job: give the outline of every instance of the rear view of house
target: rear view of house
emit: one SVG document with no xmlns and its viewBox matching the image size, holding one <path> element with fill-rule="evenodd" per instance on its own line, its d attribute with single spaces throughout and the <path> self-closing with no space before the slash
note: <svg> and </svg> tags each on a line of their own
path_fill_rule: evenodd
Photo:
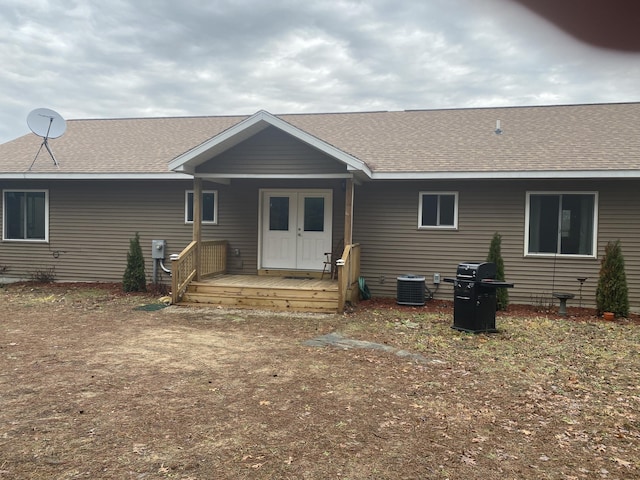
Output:
<svg viewBox="0 0 640 480">
<path fill-rule="evenodd" d="M 167 254 L 181 254 L 171 280 L 166 274 L 159 281 L 172 282 L 175 299 L 308 310 L 335 311 L 357 298 L 357 278 L 363 276 L 374 296 L 396 296 L 396 277 L 409 273 L 423 275 L 437 297 L 451 299 L 451 286 L 433 284 L 434 275 L 453 276 L 459 262 L 485 259 L 493 233 L 501 233 L 506 274 L 518 286 L 509 293 L 512 303 L 547 302 L 557 290 L 578 293 L 583 277 L 582 306 L 593 305 L 600 260 L 606 242 L 620 238 L 625 256 L 632 309 L 640 309 L 640 235 L 638 181 L 640 177 L 640 103 L 563 106 L 290 115 L 275 115 L 262 111 L 251 116 L 85 120 L 69 120 L 66 135 L 49 142 L 59 165 L 41 154 L 30 168 L 42 139 L 30 134 L 0 146 L 0 177 L 3 235 L 0 245 L 0 269 L 6 280 L 28 279 L 36 271 L 50 269 L 59 281 L 121 281 L 130 237 L 139 232 L 151 277 L 151 240 L 165 240 Z"/>
</svg>

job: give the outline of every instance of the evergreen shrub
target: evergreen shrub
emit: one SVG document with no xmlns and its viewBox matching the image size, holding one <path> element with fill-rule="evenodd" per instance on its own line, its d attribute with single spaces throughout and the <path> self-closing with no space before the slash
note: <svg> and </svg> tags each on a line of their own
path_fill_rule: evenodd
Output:
<svg viewBox="0 0 640 480">
<path fill-rule="evenodd" d="M 628 288 L 626 278 L 624 261 L 620 241 L 616 241 L 607 243 L 601 262 L 599 277 L 596 293 L 596 303 L 598 315 L 607 312 L 612 312 L 618 317 L 626 317 L 629 311 Z"/>
<path fill-rule="evenodd" d="M 135 236 L 130 242 L 129 252 L 127 254 L 127 265 L 123 277 L 123 289 L 125 292 L 146 291 L 145 263 L 140 243 L 140 239 L 137 231 Z"/>
<path fill-rule="evenodd" d="M 501 235 L 496 232 L 493 237 L 490 246 L 488 255 L 486 261 L 491 262 L 496 264 L 496 280 L 505 281 L 504 262 L 501 253 Z M 497 310 L 506 310 L 509 302 L 508 291 L 506 288 L 498 288 L 496 292 L 496 306 Z"/>
</svg>

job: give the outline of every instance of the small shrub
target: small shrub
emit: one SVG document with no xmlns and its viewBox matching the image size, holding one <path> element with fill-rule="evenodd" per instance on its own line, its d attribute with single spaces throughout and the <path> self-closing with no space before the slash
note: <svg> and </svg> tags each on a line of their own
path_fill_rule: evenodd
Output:
<svg viewBox="0 0 640 480">
<path fill-rule="evenodd" d="M 53 283 L 56 277 L 55 272 L 55 267 L 41 267 L 31 272 L 30 277 L 32 282 L 43 283 Z"/>
<path fill-rule="evenodd" d="M 135 237 L 130 240 L 130 244 L 129 251 L 127 255 L 127 266 L 123 278 L 123 289 L 125 292 L 146 291 L 146 286 L 145 263 L 144 258 L 140 244 L 139 234 L 136 232 Z"/>
<path fill-rule="evenodd" d="M 596 293 L 596 303 L 598 315 L 607 312 L 612 312 L 619 317 L 626 317 L 629 312 L 628 288 L 626 278 L 624 260 L 619 239 L 614 242 L 608 242 L 605 248 L 604 254 L 601 261 L 601 265 Z"/>
<path fill-rule="evenodd" d="M 548 312 L 552 310 L 553 306 L 553 301 L 552 297 L 545 292 L 538 294 L 531 294 L 530 302 L 536 312 Z"/>
<path fill-rule="evenodd" d="M 165 296 L 169 295 L 170 291 L 170 286 L 163 283 L 158 282 L 156 283 L 151 283 L 149 290 L 150 293 L 155 296 Z"/>
<path fill-rule="evenodd" d="M 496 264 L 496 279 L 503 281 L 505 280 L 504 263 L 501 253 L 501 235 L 496 232 L 493 237 L 490 246 L 487 258 L 487 262 L 491 262 Z M 508 290 L 505 288 L 498 288 L 496 292 L 496 306 L 497 310 L 506 310 L 509 302 L 508 295 Z"/>
</svg>

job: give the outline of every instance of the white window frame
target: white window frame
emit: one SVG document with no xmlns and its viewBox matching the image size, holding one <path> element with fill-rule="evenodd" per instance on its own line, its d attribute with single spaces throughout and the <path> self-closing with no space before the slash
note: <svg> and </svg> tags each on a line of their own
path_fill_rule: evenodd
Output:
<svg viewBox="0 0 640 480">
<path fill-rule="evenodd" d="M 214 202 L 214 210 L 213 214 L 214 216 L 213 221 L 209 220 L 202 220 L 201 224 L 218 225 L 218 202 L 219 204 L 218 191 L 216 190 L 203 190 L 202 192 L 203 198 L 205 194 L 213 194 Z M 189 204 L 189 194 L 193 195 L 195 190 L 185 190 L 185 224 L 193 224 L 193 220 L 188 220 Z M 204 198 L 202 200 L 204 203 Z M 204 212 L 204 209 L 201 210 Z"/>
<path fill-rule="evenodd" d="M 525 218 L 524 253 L 524 257 L 555 257 L 557 256 L 565 258 L 584 258 L 592 259 L 597 258 L 597 248 L 598 218 L 599 198 L 598 191 L 526 191 Z M 594 199 L 593 221 L 592 242 L 592 254 L 564 254 L 557 251 L 554 253 L 545 253 L 529 252 L 530 218 L 530 199 L 532 195 L 562 196 L 563 195 L 591 195 Z M 559 222 L 562 220 L 559 217 Z"/>
<path fill-rule="evenodd" d="M 49 189 L 2 189 L 2 204 L 3 230 L 2 235 L 3 241 L 8 242 L 46 243 L 48 243 L 49 239 Z M 12 193 L 10 192 L 28 193 L 32 192 L 39 193 L 44 193 L 45 197 L 44 227 L 45 237 L 44 239 L 34 239 L 24 238 L 20 239 L 12 238 L 7 238 L 7 218 L 6 209 L 7 207 L 5 199 L 5 193 Z"/>
<path fill-rule="evenodd" d="M 452 191 L 421 191 L 419 194 L 418 219 L 418 229 L 425 230 L 458 230 L 458 192 Z M 422 225 L 423 199 L 423 195 L 439 196 L 454 196 L 454 212 L 453 225 L 440 225 L 440 202 L 438 199 L 437 225 Z"/>
</svg>

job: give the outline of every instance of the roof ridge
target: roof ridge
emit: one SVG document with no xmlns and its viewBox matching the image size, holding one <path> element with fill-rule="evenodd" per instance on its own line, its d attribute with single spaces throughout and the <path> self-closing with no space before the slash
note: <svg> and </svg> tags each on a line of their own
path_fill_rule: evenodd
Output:
<svg viewBox="0 0 640 480">
<path fill-rule="evenodd" d="M 98 118 L 78 118 L 68 119 L 65 121 L 80 121 L 84 122 L 91 121 L 125 121 L 132 120 L 130 121 L 141 120 L 173 120 L 192 119 L 237 118 L 246 118 L 252 116 L 252 114 L 239 114 L 235 115 L 229 114 L 223 115 L 205 115 L 163 116 L 139 117 L 120 117 Z"/>
<path fill-rule="evenodd" d="M 398 113 L 439 112 L 450 111 L 468 111 L 521 109 L 587 107 L 617 106 L 626 105 L 639 105 L 640 101 L 629 101 L 625 102 L 606 102 L 557 104 L 537 105 L 518 105 L 496 106 L 462 107 L 422 108 L 390 110 L 371 110 L 349 111 L 315 112 L 273 113 L 261 108 L 256 112 L 249 114 L 192 115 L 152 116 L 146 117 L 142 116 L 126 117 L 92 118 L 75 118 L 66 120 L 71 122 L 84 121 L 101 121 L 99 122 L 118 121 L 157 120 L 174 120 L 230 118 L 248 118 L 254 115 L 258 112 L 264 111 L 276 117 L 326 116 L 335 115 L 352 115 Z"/>
<path fill-rule="evenodd" d="M 457 111 L 480 110 L 511 109 L 543 108 L 554 108 L 577 107 L 593 107 L 608 106 L 631 105 L 640 105 L 640 101 L 629 101 L 625 102 L 605 102 L 558 104 L 528 105 L 489 106 L 479 107 L 455 107 L 445 108 L 423 109 L 405 109 L 404 112 L 424 112 L 447 111 Z"/>
</svg>

